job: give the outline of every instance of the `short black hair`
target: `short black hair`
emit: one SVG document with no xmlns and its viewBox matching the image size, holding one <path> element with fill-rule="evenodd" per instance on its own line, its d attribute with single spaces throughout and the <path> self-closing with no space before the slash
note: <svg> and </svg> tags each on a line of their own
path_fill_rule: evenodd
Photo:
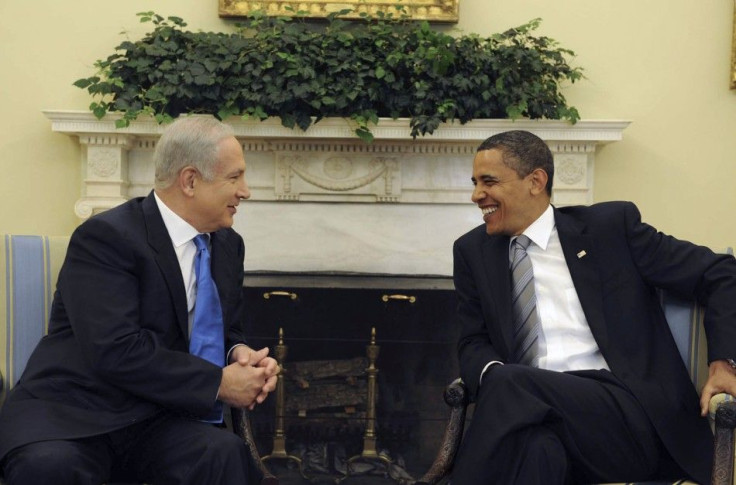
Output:
<svg viewBox="0 0 736 485">
<path fill-rule="evenodd" d="M 554 162 L 552 153 L 546 143 L 539 137 L 527 131 L 519 130 L 513 130 L 494 135 L 488 138 L 478 147 L 477 152 L 493 149 L 501 150 L 503 157 L 503 162 L 517 173 L 522 178 L 528 175 L 537 168 L 544 170 L 548 176 L 546 188 L 548 195 L 552 196 L 552 191 L 554 172 Z"/>
</svg>

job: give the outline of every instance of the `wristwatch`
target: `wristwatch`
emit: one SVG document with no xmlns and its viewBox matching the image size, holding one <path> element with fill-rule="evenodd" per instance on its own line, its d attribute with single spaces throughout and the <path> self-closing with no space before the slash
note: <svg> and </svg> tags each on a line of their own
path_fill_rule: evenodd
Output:
<svg viewBox="0 0 736 485">
<path fill-rule="evenodd" d="M 728 358 L 730 359 L 725 359 L 732 369 L 736 370 L 736 361 L 733 359 Z"/>
</svg>

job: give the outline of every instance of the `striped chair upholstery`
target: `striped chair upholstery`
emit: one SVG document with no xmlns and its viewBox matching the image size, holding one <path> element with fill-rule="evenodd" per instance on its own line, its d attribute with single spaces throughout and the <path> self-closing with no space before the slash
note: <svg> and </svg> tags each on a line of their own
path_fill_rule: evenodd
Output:
<svg viewBox="0 0 736 485">
<path fill-rule="evenodd" d="M 0 361 L 0 372 L 2 383 L 1 404 L 7 392 L 19 378 L 31 353 L 42 336 L 46 333 L 50 308 L 58 274 L 65 255 L 69 237 L 4 235 L 0 241 L 0 347 L 3 351 Z"/>
</svg>

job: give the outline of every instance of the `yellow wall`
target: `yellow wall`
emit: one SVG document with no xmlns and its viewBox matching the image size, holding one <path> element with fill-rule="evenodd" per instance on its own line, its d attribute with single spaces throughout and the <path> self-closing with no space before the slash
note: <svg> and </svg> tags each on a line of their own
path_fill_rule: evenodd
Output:
<svg viewBox="0 0 736 485">
<path fill-rule="evenodd" d="M 624 140 L 601 148 L 596 158 L 595 201 L 623 199 L 637 202 L 646 220 L 667 233 L 715 247 L 736 245 L 736 192 L 732 185 L 736 177 L 736 91 L 728 90 L 734 0 L 699 2 L 684 0 L 461 0 L 459 30 L 488 35 L 541 16 L 543 23 L 539 33 L 552 37 L 578 54 L 574 64 L 584 67 L 587 79 L 565 89 L 569 102 L 577 107 L 584 119 L 625 119 L 633 122 L 624 132 Z M 80 194 L 80 153 L 75 140 L 52 132 L 42 109 L 86 109 L 90 101 L 85 92 L 71 85 L 73 80 L 94 74 L 93 62 L 110 54 L 126 30 L 134 40 L 150 27 L 139 25 L 135 12 L 155 9 L 159 14 L 182 16 L 192 29 L 223 30 L 228 24 L 217 17 L 217 0 L 160 0 L 156 1 L 128 0 L 121 2 L 36 0 L 32 2 L 0 2 L 0 102 L 5 126 L 0 129 L 0 232 L 68 235 L 79 222 L 73 214 L 73 205 Z"/>
</svg>

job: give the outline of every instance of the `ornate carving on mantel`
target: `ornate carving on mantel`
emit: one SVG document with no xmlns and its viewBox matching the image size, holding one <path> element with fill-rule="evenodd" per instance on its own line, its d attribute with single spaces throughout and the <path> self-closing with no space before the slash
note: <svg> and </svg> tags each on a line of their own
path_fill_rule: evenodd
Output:
<svg viewBox="0 0 736 485">
<path fill-rule="evenodd" d="M 127 200 L 128 176 L 128 152 L 135 139 L 135 135 L 110 134 L 79 134 L 79 141 L 81 145 L 86 147 L 86 165 L 83 169 L 83 185 L 82 196 L 75 204 L 75 214 L 82 219 L 88 218 L 98 212 L 114 207 Z"/>
<path fill-rule="evenodd" d="M 535 120 L 476 120 L 465 124 L 451 123 L 440 126 L 432 135 L 411 139 L 408 120 L 382 120 L 372 130 L 375 138 L 373 144 L 366 144 L 356 137 L 350 122 L 342 119 L 324 119 L 304 132 L 283 127 L 278 119 L 269 119 L 261 122 L 233 119 L 230 123 L 245 150 L 252 201 L 371 202 L 406 204 L 469 204 L 471 162 L 478 144 L 489 136 L 504 131 L 518 129 L 531 131 L 547 141 L 555 157 L 556 174 L 552 201 L 557 205 L 586 204 L 593 202 L 593 172 L 596 148 L 603 144 L 620 140 L 628 121 L 581 121 L 574 125 L 561 121 Z M 151 119 L 142 119 L 123 129 L 115 128 L 116 115 L 112 114 L 98 121 L 89 111 L 43 111 L 52 123 L 53 131 L 77 137 L 83 147 L 82 156 L 83 185 L 82 196 L 75 205 L 75 213 L 83 219 L 121 203 L 128 198 L 145 194 L 151 189 L 153 177 L 152 154 L 163 127 Z"/>
<path fill-rule="evenodd" d="M 343 154 L 336 155 L 330 151 L 314 152 L 308 157 L 287 152 L 276 155 L 277 173 L 274 190 L 276 200 L 285 200 L 318 201 L 325 200 L 334 201 L 334 195 L 343 194 L 340 201 L 348 201 L 358 199 L 362 201 L 389 202 L 398 202 L 400 197 L 400 180 L 399 163 L 397 157 L 373 157 L 362 154 L 348 157 Z"/>
</svg>

